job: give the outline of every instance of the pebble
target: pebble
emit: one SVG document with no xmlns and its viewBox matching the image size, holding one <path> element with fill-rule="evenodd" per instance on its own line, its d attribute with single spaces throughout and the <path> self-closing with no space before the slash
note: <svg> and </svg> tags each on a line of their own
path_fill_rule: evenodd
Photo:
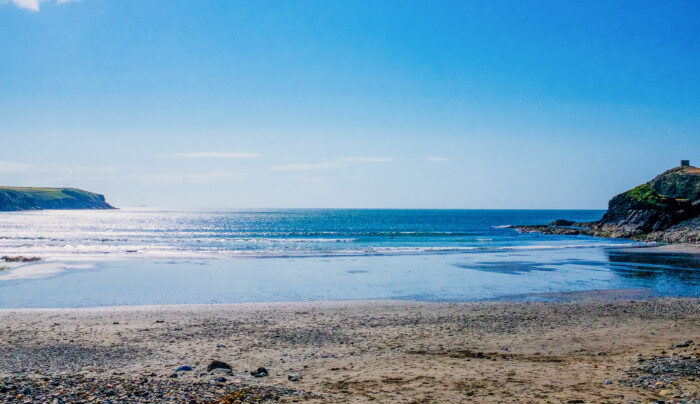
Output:
<svg viewBox="0 0 700 404">
<path fill-rule="evenodd" d="M 47 376 L 40 378 L 31 378 L 23 373 L 10 376 L 0 377 L 0 385 L 5 390 L 0 397 L 0 402 L 55 403 L 59 404 L 84 402 L 107 403 L 157 403 L 166 402 L 191 403 L 214 402 L 218 403 L 251 402 L 255 403 L 280 401 L 285 396 L 294 399 L 310 399 L 318 396 L 303 391 L 271 386 L 242 386 L 238 384 L 211 384 L 207 382 L 182 381 L 177 379 L 151 379 L 120 377 L 109 377 L 105 378 L 87 377 L 77 374 L 66 374 Z"/>
<path fill-rule="evenodd" d="M 231 366 L 224 362 L 215 360 L 210 363 L 207 368 L 207 372 L 211 372 L 215 370 L 222 370 L 232 374 L 232 370 Z"/>
<path fill-rule="evenodd" d="M 301 379 L 301 375 L 300 374 L 295 372 L 296 373 L 292 373 L 288 374 L 288 380 L 291 381 L 298 381 Z"/>
<path fill-rule="evenodd" d="M 671 391 L 666 388 L 668 386 L 677 386 L 679 378 L 684 378 L 688 380 L 694 379 L 700 372 L 700 359 L 685 355 L 666 355 L 663 354 L 658 356 L 654 356 L 639 362 L 638 366 L 626 370 L 629 379 L 620 379 L 619 384 L 630 387 L 639 387 L 656 391 L 663 396 L 671 394 Z M 682 390 L 677 393 L 682 396 Z"/>
<path fill-rule="evenodd" d="M 192 371 L 192 369 L 191 367 L 187 365 L 182 365 L 184 366 L 180 366 L 175 370 L 178 371 Z"/>
<path fill-rule="evenodd" d="M 269 374 L 266 368 L 262 367 L 259 367 L 256 371 L 250 372 L 251 376 L 259 378 L 262 377 L 267 377 Z"/>
</svg>

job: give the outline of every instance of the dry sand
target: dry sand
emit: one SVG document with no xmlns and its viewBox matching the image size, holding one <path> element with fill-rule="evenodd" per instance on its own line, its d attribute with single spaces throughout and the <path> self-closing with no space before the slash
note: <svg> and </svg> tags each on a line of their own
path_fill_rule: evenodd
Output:
<svg viewBox="0 0 700 404">
<path fill-rule="evenodd" d="M 573 302 L 543 303 L 431 303 L 376 301 L 208 305 L 46 310 L 0 310 L 0 400 L 19 402 L 60 399 L 66 402 L 84 400 L 119 402 L 232 402 L 237 399 L 332 402 L 602 402 L 692 401 L 699 399 L 700 346 L 688 341 L 700 341 L 700 299 L 656 299 L 603 301 L 584 299 Z M 218 382 L 205 368 L 214 359 L 230 364 L 234 372 Z M 244 386 L 273 386 L 280 394 L 235 393 Z M 248 372 L 264 366 L 271 375 L 255 379 Z M 109 398 L 95 389 L 106 387 L 118 390 Z M 314 396 L 290 395 L 286 389 L 302 390 Z M 174 372 L 179 365 L 191 365 L 192 372 Z M 295 371 L 303 377 L 297 382 L 286 380 Z"/>
</svg>

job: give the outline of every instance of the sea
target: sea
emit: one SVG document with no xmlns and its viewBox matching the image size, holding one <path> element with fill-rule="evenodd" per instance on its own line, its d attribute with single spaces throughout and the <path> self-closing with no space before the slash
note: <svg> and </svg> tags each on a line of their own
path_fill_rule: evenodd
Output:
<svg viewBox="0 0 700 404">
<path fill-rule="evenodd" d="M 322 209 L 178 210 L 133 208 L 103 211 L 53 211 L 0 212 L 0 256 L 40 257 L 40 262 L 2 263 L 6 268 L 0 271 L 0 308 L 34 308 L 290 301 L 393 299 L 431 301 L 536 300 L 564 299 L 581 293 L 599 291 L 626 291 L 623 296 L 700 296 L 700 263 L 696 257 L 680 254 L 644 254 L 645 244 L 628 240 L 522 233 L 508 226 L 547 223 L 557 219 L 591 221 L 600 219 L 605 211 L 597 210 L 380 210 Z"/>
</svg>

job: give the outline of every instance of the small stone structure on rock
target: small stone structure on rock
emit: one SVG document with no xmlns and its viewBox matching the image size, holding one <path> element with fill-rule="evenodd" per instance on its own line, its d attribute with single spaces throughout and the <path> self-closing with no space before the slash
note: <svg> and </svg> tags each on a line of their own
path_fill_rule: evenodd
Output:
<svg viewBox="0 0 700 404">
<path fill-rule="evenodd" d="M 688 160 L 681 160 L 681 167 L 689 167 L 690 165 L 690 161 Z"/>
</svg>

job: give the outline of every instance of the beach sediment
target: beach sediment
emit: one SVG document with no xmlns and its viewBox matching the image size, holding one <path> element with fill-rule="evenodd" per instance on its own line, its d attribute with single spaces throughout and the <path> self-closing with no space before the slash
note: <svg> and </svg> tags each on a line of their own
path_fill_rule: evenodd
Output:
<svg viewBox="0 0 700 404">
<path fill-rule="evenodd" d="M 680 243 L 678 244 L 670 244 L 650 245 L 622 248 L 620 249 L 624 251 L 632 251 L 641 253 L 658 254 L 686 254 L 700 258 L 700 243 Z"/>
<path fill-rule="evenodd" d="M 284 401 L 340 402 L 355 401 L 403 402 L 495 402 L 514 401 L 567 402 L 647 402 L 654 400 L 693 402 L 700 399 L 700 382 L 696 374 L 700 361 L 700 298 L 629 300 L 580 300 L 565 302 L 428 303 L 404 301 L 371 301 L 239 304 L 36 310 L 0 310 L 0 401 L 73 402 L 189 402 Z M 206 370 L 213 360 L 225 362 L 232 370 Z M 250 374 L 264 366 L 270 375 L 258 378 Z M 189 366 L 192 371 L 176 371 L 180 366 Z M 297 373 L 299 381 L 288 380 Z"/>
</svg>

